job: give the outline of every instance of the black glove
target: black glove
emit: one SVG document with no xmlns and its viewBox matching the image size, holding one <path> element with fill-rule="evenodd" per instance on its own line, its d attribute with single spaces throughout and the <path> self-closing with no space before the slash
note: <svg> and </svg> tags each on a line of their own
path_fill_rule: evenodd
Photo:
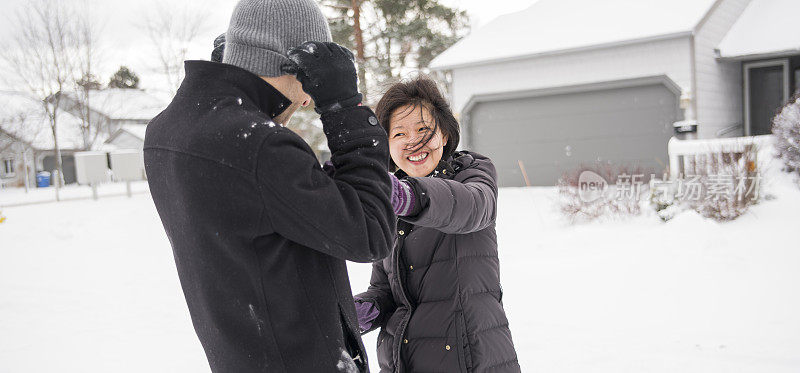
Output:
<svg viewBox="0 0 800 373">
<path fill-rule="evenodd" d="M 214 47 L 210 60 L 213 62 L 217 62 L 221 63 L 223 58 L 226 40 L 226 35 L 227 34 L 223 33 L 216 38 L 213 43 Z"/>
<path fill-rule="evenodd" d="M 295 74 L 303 89 L 315 102 L 315 109 L 319 114 L 359 105 L 362 100 L 362 95 L 358 93 L 356 72 L 353 54 L 346 48 L 331 42 L 323 42 L 309 41 L 289 50 L 287 54 L 291 62 L 281 66 L 282 71 L 288 74 Z"/>
</svg>

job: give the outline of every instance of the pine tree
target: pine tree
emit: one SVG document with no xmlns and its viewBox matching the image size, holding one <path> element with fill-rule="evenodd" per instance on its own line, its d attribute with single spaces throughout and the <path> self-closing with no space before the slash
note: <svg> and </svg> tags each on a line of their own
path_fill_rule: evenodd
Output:
<svg viewBox="0 0 800 373">
<path fill-rule="evenodd" d="M 373 0 L 374 5 L 384 26 L 379 34 L 378 40 L 382 53 L 378 55 L 385 57 L 385 66 L 389 68 L 384 74 L 385 77 L 394 77 L 401 72 L 401 69 L 409 65 L 419 69 L 427 67 L 433 58 L 454 44 L 469 30 L 468 26 L 469 20 L 466 12 L 451 8 L 441 4 L 439 0 L 422 0 L 403 2 L 398 2 L 394 0 Z"/>
<path fill-rule="evenodd" d="M 407 1 L 385 0 L 322 0 L 321 2 L 330 12 L 329 20 L 332 36 L 334 41 L 353 50 L 359 63 L 360 90 L 366 91 L 365 78 L 368 73 L 371 83 L 385 83 L 395 81 L 410 69 L 424 70 L 436 56 L 454 44 L 469 31 L 469 19 L 465 11 L 442 5 L 439 0 L 421 0 Z"/>
<path fill-rule="evenodd" d="M 138 88 L 139 82 L 140 81 L 139 77 L 126 66 L 121 66 L 118 71 L 114 73 L 110 79 L 108 86 L 110 88 L 135 89 Z"/>
<path fill-rule="evenodd" d="M 94 74 L 86 74 L 79 79 L 76 83 L 77 86 L 86 91 L 93 90 L 98 90 L 102 88 L 102 85 Z"/>
<path fill-rule="evenodd" d="M 789 170 L 800 172 L 800 95 L 794 97 L 781 111 L 773 120 L 773 127 L 772 131 L 775 137 L 775 146 L 778 153 L 778 157 L 782 159 Z"/>
</svg>

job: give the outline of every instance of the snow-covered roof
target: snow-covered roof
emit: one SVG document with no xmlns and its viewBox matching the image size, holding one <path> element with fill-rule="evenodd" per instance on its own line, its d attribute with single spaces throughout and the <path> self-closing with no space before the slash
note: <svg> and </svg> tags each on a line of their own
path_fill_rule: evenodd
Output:
<svg viewBox="0 0 800 373">
<path fill-rule="evenodd" d="M 146 125 L 124 125 L 120 128 L 125 131 L 142 140 L 144 140 L 146 131 Z"/>
<path fill-rule="evenodd" d="M 735 58 L 792 54 L 800 53 L 800 32 L 797 28 L 797 19 L 800 14 L 800 0 L 753 0 L 748 6 L 720 43 L 718 48 L 720 58 Z"/>
<path fill-rule="evenodd" d="M 715 0 L 540 0 L 522 11 L 501 16 L 479 28 L 434 59 L 431 64 L 431 68 L 438 70 L 460 66 L 551 53 L 639 40 L 643 40 L 691 33 L 710 10 Z"/>
<path fill-rule="evenodd" d="M 135 89 L 104 89 L 90 91 L 89 104 L 92 109 L 114 120 L 131 120 L 148 121 L 154 117 L 166 107 L 167 103 L 143 90 Z"/>
<path fill-rule="evenodd" d="M 141 149 L 144 143 L 145 134 L 147 126 L 146 124 L 127 124 L 121 126 L 108 137 L 102 145 L 100 145 L 99 150 L 108 151 L 122 149 Z"/>
<path fill-rule="evenodd" d="M 29 144 L 35 149 L 44 150 L 54 149 L 54 142 L 48 117 L 39 101 L 23 93 L 3 91 L 0 95 L 0 125 L 8 132 L 19 139 Z M 58 115 L 57 132 L 60 149 L 78 150 L 83 148 L 84 143 L 81 131 L 82 124 L 81 120 L 61 109 Z"/>
</svg>

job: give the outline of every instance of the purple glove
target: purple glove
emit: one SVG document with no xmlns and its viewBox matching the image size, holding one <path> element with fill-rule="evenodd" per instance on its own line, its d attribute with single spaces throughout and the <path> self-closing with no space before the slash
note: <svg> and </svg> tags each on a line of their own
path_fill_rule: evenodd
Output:
<svg viewBox="0 0 800 373">
<path fill-rule="evenodd" d="M 326 173 L 329 177 L 333 177 L 335 174 L 335 167 L 330 160 L 324 163 L 322 167 L 323 171 L 327 172 Z"/>
<path fill-rule="evenodd" d="M 357 314 L 359 326 L 362 332 L 366 331 L 371 329 L 372 323 L 379 315 L 379 311 L 372 302 L 366 301 L 360 298 L 355 298 L 355 306 Z"/>
<path fill-rule="evenodd" d="M 391 202 L 394 212 L 398 216 L 409 216 L 414 209 L 416 202 L 416 197 L 408 181 L 399 179 L 392 174 L 389 173 L 392 184 Z"/>
</svg>

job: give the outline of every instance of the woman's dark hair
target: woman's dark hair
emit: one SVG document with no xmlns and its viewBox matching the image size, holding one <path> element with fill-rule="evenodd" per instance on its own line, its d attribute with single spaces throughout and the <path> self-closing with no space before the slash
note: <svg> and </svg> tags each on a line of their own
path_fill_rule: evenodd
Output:
<svg viewBox="0 0 800 373">
<path fill-rule="evenodd" d="M 449 104 L 439 90 L 436 83 L 427 76 L 419 76 L 411 80 L 396 83 L 389 87 L 376 106 L 375 111 L 377 118 L 388 134 L 390 130 L 390 118 L 395 111 L 406 106 L 410 106 L 414 109 L 418 107 L 422 107 L 428 110 L 432 117 L 434 126 L 414 147 L 414 151 L 419 150 L 435 136 L 437 129 L 441 129 L 442 134 L 448 139 L 444 147 L 442 159 L 445 159 L 452 155 L 459 143 L 460 138 L 458 122 L 454 116 Z M 390 160 L 391 169 L 396 169 L 394 162 Z M 409 113 L 413 111 L 408 109 Z"/>
</svg>

